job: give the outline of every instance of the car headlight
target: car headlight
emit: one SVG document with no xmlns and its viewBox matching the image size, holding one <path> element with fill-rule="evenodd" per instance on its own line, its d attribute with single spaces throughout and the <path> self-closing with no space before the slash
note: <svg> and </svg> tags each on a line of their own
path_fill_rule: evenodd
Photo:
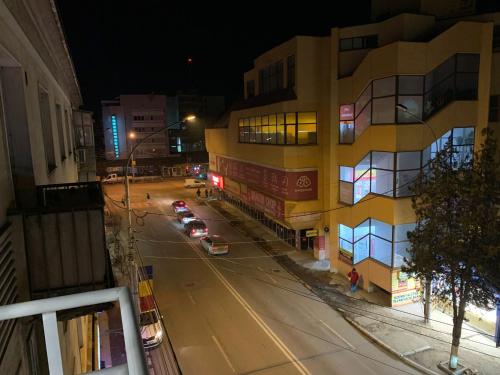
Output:
<svg viewBox="0 0 500 375">
<path fill-rule="evenodd" d="M 157 340 L 160 340 L 161 339 L 163 335 L 163 331 L 162 330 L 158 331 L 155 335 L 155 339 Z"/>
</svg>

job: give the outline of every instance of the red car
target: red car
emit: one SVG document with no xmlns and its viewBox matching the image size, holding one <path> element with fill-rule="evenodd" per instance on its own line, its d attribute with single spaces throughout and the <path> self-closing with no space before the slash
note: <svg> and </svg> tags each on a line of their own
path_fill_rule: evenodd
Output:
<svg viewBox="0 0 500 375">
<path fill-rule="evenodd" d="M 189 208 L 185 202 L 181 200 L 177 200 L 179 201 L 175 201 L 172 203 L 172 207 L 175 213 L 183 212 L 185 211 L 189 211 Z"/>
</svg>

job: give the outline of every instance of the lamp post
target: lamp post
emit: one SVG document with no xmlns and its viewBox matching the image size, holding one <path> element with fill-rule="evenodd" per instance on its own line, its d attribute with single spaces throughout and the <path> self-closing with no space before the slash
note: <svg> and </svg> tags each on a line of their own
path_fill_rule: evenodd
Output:
<svg viewBox="0 0 500 375">
<path fill-rule="evenodd" d="M 195 120 L 197 116 L 191 115 L 181 120 L 173 123 L 150 134 L 136 142 L 129 153 L 127 160 L 125 172 L 125 184 L 126 206 L 128 217 L 128 249 L 127 258 L 130 268 L 130 284 L 134 298 L 137 302 L 136 296 L 137 292 L 137 279 L 136 266 L 133 254 L 133 241 L 132 218 L 132 212 L 130 202 L 130 191 L 128 175 L 130 163 L 133 158 L 134 151 L 143 143 L 148 139 L 156 135 L 161 133 L 174 126 Z M 128 137 L 134 140 L 136 136 L 134 132 L 131 132 Z"/>
<path fill-rule="evenodd" d="M 135 166 L 134 153 L 135 152 L 131 151 L 131 157 L 132 167 L 134 168 L 132 172 L 132 178 L 136 177 L 135 176 Z M 136 133 L 132 131 L 128 134 L 128 138 L 133 141 L 136 137 Z"/>
<path fill-rule="evenodd" d="M 431 298 L 432 292 L 431 283 L 432 278 L 428 277 L 424 280 L 424 322 L 429 324 L 431 313 Z M 416 115 L 410 111 L 408 109 L 405 105 L 401 104 L 397 104 L 396 109 L 407 114 L 414 119 L 420 123 L 427 126 L 430 130 L 433 136 L 435 142 L 437 142 L 437 137 L 433 129 L 427 123 L 422 120 Z M 439 147 L 438 143 L 436 147 Z"/>
</svg>

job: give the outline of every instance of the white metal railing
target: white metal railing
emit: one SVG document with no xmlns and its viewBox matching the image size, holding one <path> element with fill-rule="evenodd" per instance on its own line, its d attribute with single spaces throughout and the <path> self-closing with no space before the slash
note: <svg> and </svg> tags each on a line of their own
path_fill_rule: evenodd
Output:
<svg viewBox="0 0 500 375">
<path fill-rule="evenodd" d="M 91 373 L 143 375 L 147 374 L 146 362 L 139 327 L 135 315 L 134 308 L 128 287 L 114 288 L 50 298 L 19 303 L 4 306 L 0 306 L 0 321 L 42 314 L 42 317 L 50 375 L 63 375 L 63 369 L 56 315 L 57 311 L 116 301 L 120 302 L 120 307 L 127 360 L 127 364 Z"/>
</svg>

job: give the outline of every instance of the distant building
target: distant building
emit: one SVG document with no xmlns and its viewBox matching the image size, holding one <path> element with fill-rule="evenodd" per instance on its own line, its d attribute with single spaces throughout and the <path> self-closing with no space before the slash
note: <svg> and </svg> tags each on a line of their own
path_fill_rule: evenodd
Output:
<svg viewBox="0 0 500 375">
<path fill-rule="evenodd" d="M 112 100 L 104 100 L 101 102 L 102 106 L 102 119 L 105 144 L 105 156 L 106 160 L 127 159 L 130 152 L 137 142 L 157 131 L 163 128 L 167 125 L 166 120 L 167 100 L 165 95 L 147 94 L 149 95 L 122 95 Z M 164 133 L 160 133 L 147 140 L 147 142 L 138 147 L 134 154 L 134 158 L 153 158 L 164 157 L 168 155 L 168 150 L 167 135 Z"/>
<path fill-rule="evenodd" d="M 205 129 L 219 117 L 225 111 L 225 100 L 223 96 L 206 96 L 195 94 L 189 94 L 179 93 L 178 95 L 167 98 L 167 123 L 172 124 L 188 116 L 193 114 L 198 117 L 195 121 L 184 126 L 184 130 L 179 126 L 173 127 L 169 132 L 169 150 L 170 154 L 174 154 L 201 151 L 206 151 L 205 146 Z"/>
<path fill-rule="evenodd" d="M 500 100 L 500 13 L 481 13 L 475 7 L 476 1 L 449 0 L 374 0 L 372 6 L 374 23 L 332 29 L 329 35 L 321 37 L 297 36 L 258 56 L 252 69 L 244 73 L 245 100 L 206 132 L 211 183 L 221 190 L 224 198 L 274 231 L 279 238 L 300 249 L 312 250 L 316 258 L 330 260 L 331 270 L 345 275 L 354 265 L 363 277 L 362 287 L 370 291 L 380 289 L 386 292 L 391 306 L 407 303 L 418 298 L 418 284 L 401 270 L 408 253 L 409 242 L 406 233 L 415 226 L 415 214 L 411 206 L 411 186 L 421 171 L 425 171 L 438 148 L 451 141 L 458 160 L 479 149 L 483 140 L 482 130 L 489 127 L 498 129 Z"/>
</svg>

